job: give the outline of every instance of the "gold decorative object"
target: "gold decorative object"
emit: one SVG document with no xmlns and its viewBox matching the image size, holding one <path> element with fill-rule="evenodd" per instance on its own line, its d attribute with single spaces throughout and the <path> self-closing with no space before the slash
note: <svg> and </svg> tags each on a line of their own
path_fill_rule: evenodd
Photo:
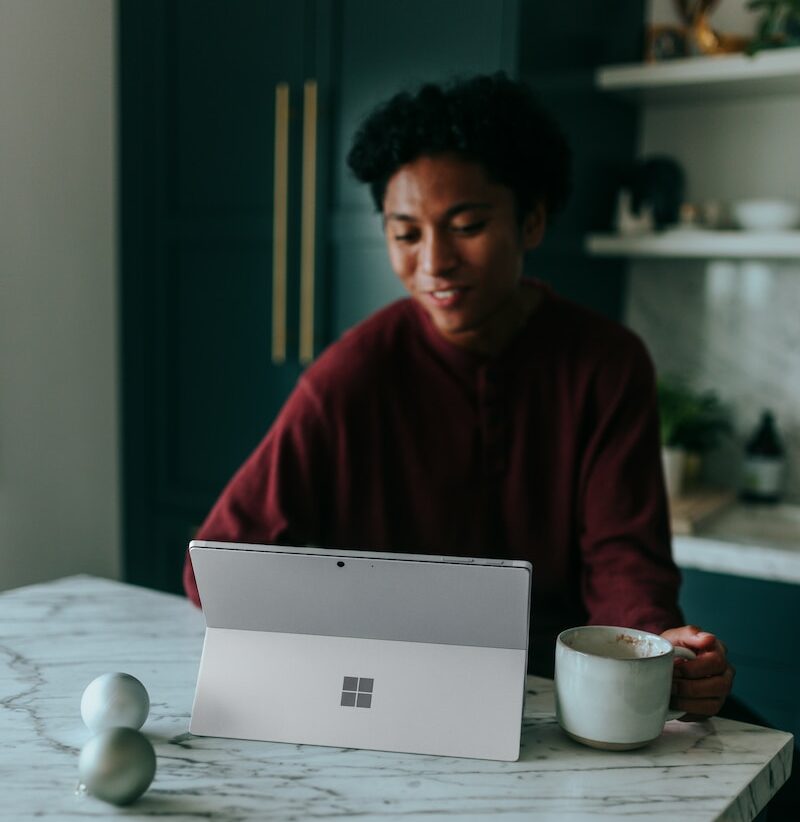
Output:
<svg viewBox="0 0 800 822">
<path fill-rule="evenodd" d="M 709 19 L 720 0 L 673 0 L 676 11 L 682 22 L 680 25 L 652 25 L 648 27 L 645 48 L 645 61 L 656 62 L 683 57 L 716 55 L 743 52 L 750 42 L 750 38 L 739 35 L 718 32 L 712 26 Z"/>
<path fill-rule="evenodd" d="M 287 337 L 286 310 L 287 294 L 288 216 L 289 185 L 288 180 L 290 103 L 289 84 L 282 82 L 275 85 L 275 124 L 273 248 L 272 343 L 272 363 L 281 364 L 286 361 Z"/>
<path fill-rule="evenodd" d="M 300 278 L 300 344 L 299 359 L 302 364 L 309 364 L 314 358 L 314 320 L 316 201 L 316 165 L 317 143 L 318 89 L 316 80 L 307 80 L 304 85 L 303 171 L 302 184 L 302 212 Z"/>
</svg>

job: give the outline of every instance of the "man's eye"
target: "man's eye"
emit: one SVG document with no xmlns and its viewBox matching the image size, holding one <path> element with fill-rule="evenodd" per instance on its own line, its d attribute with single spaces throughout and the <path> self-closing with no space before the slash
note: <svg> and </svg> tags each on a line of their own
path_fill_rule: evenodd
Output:
<svg viewBox="0 0 800 822">
<path fill-rule="evenodd" d="M 485 227 L 487 221 L 479 221 L 465 225 L 453 226 L 453 231 L 458 234 L 468 235 L 477 233 Z"/>
<path fill-rule="evenodd" d="M 415 233 L 405 233 L 407 234 L 394 235 L 395 241 L 403 243 L 410 243 L 415 241 L 418 235 Z"/>
</svg>

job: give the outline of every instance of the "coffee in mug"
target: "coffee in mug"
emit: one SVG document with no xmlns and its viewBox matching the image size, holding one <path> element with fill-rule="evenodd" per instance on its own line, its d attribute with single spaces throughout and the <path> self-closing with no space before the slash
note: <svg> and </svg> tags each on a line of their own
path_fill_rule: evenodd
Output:
<svg viewBox="0 0 800 822">
<path fill-rule="evenodd" d="M 609 750 L 628 750 L 646 745 L 659 737 L 667 720 L 678 718 L 682 713 L 669 711 L 673 665 L 675 655 L 693 659 L 694 655 L 689 649 L 673 646 L 669 641 L 658 635 L 634 629 L 608 626 L 582 626 L 563 631 L 557 638 L 555 672 L 556 716 L 562 729 L 573 739 L 589 746 Z"/>
</svg>

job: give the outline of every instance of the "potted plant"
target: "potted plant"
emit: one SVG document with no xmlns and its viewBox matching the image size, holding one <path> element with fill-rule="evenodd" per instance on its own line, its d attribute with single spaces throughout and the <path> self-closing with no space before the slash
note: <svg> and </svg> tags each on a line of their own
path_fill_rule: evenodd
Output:
<svg viewBox="0 0 800 822">
<path fill-rule="evenodd" d="M 675 378 L 660 378 L 657 385 L 663 463 L 668 493 L 671 497 L 679 496 L 685 487 L 697 481 L 700 471 L 702 455 L 716 447 L 721 437 L 732 430 L 730 414 L 713 391 L 698 392 L 689 387 L 685 382 Z"/>
</svg>

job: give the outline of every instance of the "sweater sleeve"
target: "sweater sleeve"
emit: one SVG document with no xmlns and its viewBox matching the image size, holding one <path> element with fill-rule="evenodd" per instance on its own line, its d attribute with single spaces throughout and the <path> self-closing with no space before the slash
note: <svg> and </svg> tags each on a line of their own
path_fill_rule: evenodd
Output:
<svg viewBox="0 0 800 822">
<path fill-rule="evenodd" d="M 252 543 L 297 545 L 318 544 L 326 515 L 324 507 L 329 495 L 324 485 L 330 475 L 328 456 L 331 452 L 331 440 L 319 400 L 307 379 L 303 376 L 262 442 L 232 478 L 197 533 L 196 539 Z M 184 562 L 183 583 L 187 596 L 197 605 L 201 603 L 188 551 Z"/>
<path fill-rule="evenodd" d="M 633 627 L 658 633 L 684 623 L 677 601 L 681 575 L 672 559 L 668 511 L 661 464 L 659 430 L 653 366 L 641 342 L 636 337 L 627 337 L 626 342 L 596 373 L 592 392 L 597 423 L 592 432 L 581 464 L 582 556 L 582 595 L 591 623 Z"/>
</svg>

